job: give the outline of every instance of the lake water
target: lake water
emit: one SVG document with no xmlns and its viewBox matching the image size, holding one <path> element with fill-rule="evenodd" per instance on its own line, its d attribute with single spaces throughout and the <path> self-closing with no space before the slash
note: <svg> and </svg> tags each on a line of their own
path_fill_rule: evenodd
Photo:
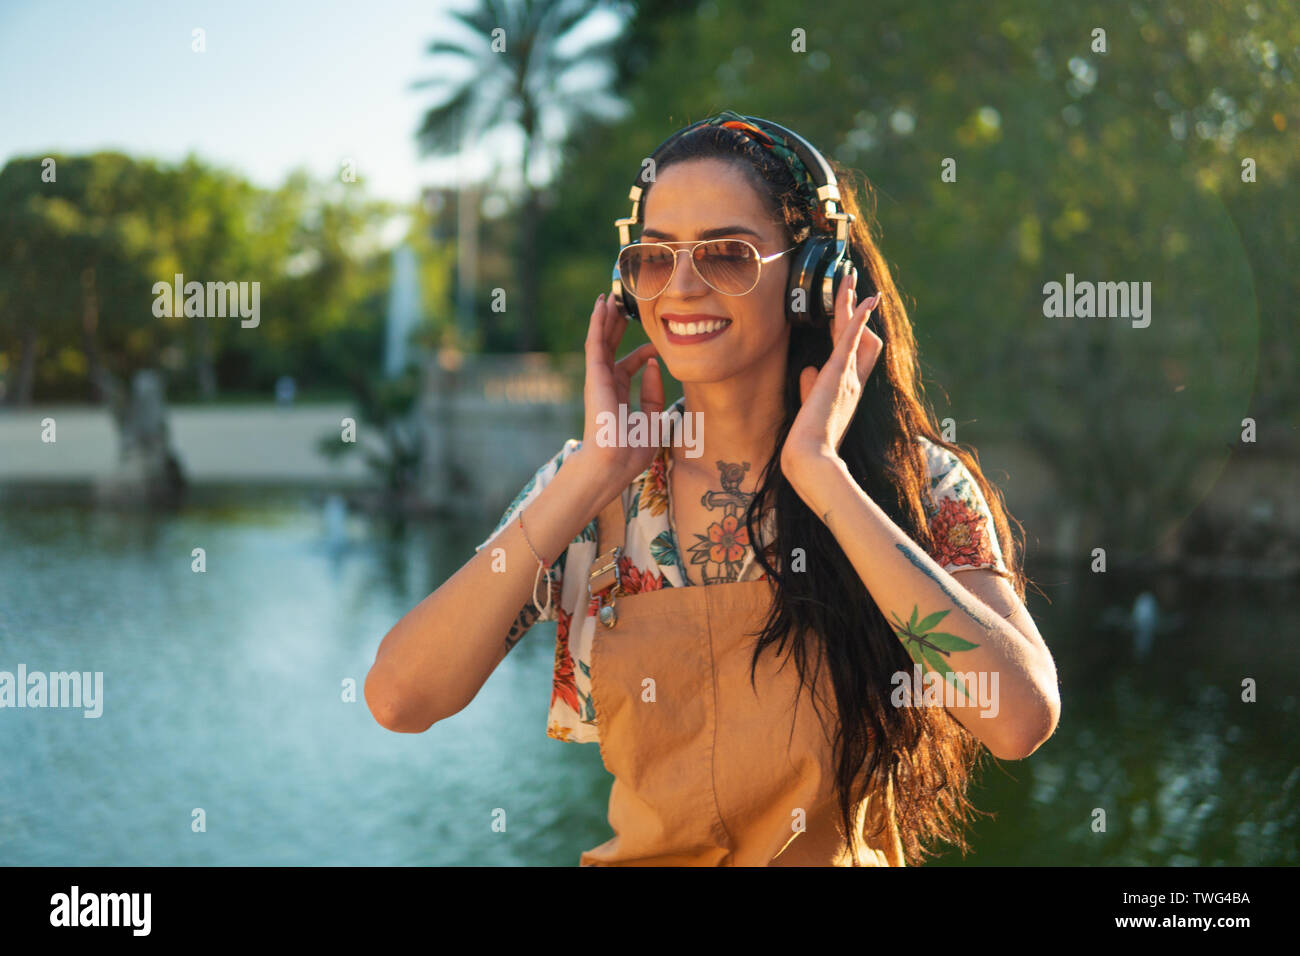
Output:
<svg viewBox="0 0 1300 956">
<path fill-rule="evenodd" d="M 576 865 L 580 853 L 610 837 L 605 817 L 610 780 L 596 746 L 560 743 L 545 736 L 555 625 L 539 623 L 503 662 L 468 709 L 420 735 L 394 734 L 375 724 L 360 692 L 379 641 L 395 621 L 467 560 L 491 523 L 410 523 L 398 531 L 381 521 L 349 516 L 343 542 L 327 542 L 321 497 L 306 493 L 243 490 L 237 496 L 209 493 L 172 515 L 119 514 L 68 503 L 24 504 L 11 490 L 0 503 L 0 671 L 102 671 L 103 715 L 94 720 L 68 709 L 0 709 L 0 865 Z M 1031 595 L 1030 608 L 1058 662 L 1064 711 L 1057 735 L 1026 761 L 987 765 L 972 796 L 977 807 L 997 814 L 974 825 L 970 855 L 947 854 L 931 864 L 1295 864 L 1300 861 L 1300 719 L 1294 589 L 1284 584 L 1241 584 L 1089 574 L 1085 568 L 1030 568 L 1052 603 Z M 1142 654 L 1119 620 L 1146 589 L 1175 617 Z M 1258 682 L 1258 702 L 1241 702 L 1242 679 Z M 206 572 L 190 569 L 195 547 L 205 549 Z M 346 679 L 356 681 L 356 702 L 342 700 Z M 1098 807 L 1106 812 L 1105 833 L 1092 829 Z M 192 830 L 196 807 L 203 811 L 205 832 Z M 504 810 L 505 832 L 492 828 Z"/>
</svg>

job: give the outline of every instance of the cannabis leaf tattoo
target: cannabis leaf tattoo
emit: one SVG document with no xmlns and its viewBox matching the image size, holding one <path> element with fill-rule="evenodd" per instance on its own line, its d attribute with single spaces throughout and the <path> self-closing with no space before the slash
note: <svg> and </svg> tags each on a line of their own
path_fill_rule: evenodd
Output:
<svg viewBox="0 0 1300 956">
<path fill-rule="evenodd" d="M 949 610 L 936 611 L 918 622 L 918 608 L 914 605 L 910 620 L 905 623 L 895 613 L 890 612 L 895 624 L 894 631 L 903 642 L 910 657 L 924 670 L 928 669 L 940 674 L 969 700 L 969 696 L 947 659 L 953 651 L 969 650 L 979 646 L 958 636 L 932 630 L 947 615 Z"/>
</svg>

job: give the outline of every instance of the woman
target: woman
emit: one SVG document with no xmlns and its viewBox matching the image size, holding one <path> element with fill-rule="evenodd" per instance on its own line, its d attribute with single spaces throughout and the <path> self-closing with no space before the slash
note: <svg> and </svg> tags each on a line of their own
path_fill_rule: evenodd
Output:
<svg viewBox="0 0 1300 956">
<path fill-rule="evenodd" d="M 614 839 L 581 855 L 583 865 L 901 865 L 921 862 L 938 842 L 965 847 L 966 782 L 984 748 L 1003 760 L 1025 758 L 1053 733 L 1060 713 L 1054 661 L 1023 604 L 1025 581 L 999 493 L 987 483 L 972 455 L 942 440 L 921 394 L 914 337 L 903 304 L 851 189 L 842 198 L 855 270 L 837 289 L 830 329 L 797 321 L 786 293 L 793 248 L 828 225 L 806 165 L 773 130 L 726 111 L 656 152 L 654 180 L 645 186 L 643 235 L 620 252 L 619 273 L 650 341 L 614 360 L 629 319 L 611 297 L 597 297 L 586 339 L 585 431 L 540 468 L 469 563 L 397 623 L 381 644 L 364 692 L 377 721 L 395 731 L 419 732 L 466 706 L 504 655 L 537 619 L 557 620 L 556 672 L 547 734 L 561 740 L 598 743 L 614 781 L 609 804 Z M 653 417 L 665 412 L 660 358 L 684 387 L 664 442 L 613 442 L 608 424 L 626 410 L 632 378 L 642 369 L 640 409 Z M 878 294 L 857 302 L 858 268 Z"/>
</svg>

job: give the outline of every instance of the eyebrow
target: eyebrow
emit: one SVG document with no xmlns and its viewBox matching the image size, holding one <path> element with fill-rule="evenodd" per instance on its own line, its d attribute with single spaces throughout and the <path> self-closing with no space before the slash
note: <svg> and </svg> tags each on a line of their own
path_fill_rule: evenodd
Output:
<svg viewBox="0 0 1300 956">
<path fill-rule="evenodd" d="M 763 238 L 760 234 L 749 228 L 741 225 L 730 225 L 701 231 L 696 238 L 703 240 L 717 237 L 744 234 L 759 239 Z M 673 241 L 670 234 L 654 229 L 642 229 L 641 237 Z"/>
</svg>

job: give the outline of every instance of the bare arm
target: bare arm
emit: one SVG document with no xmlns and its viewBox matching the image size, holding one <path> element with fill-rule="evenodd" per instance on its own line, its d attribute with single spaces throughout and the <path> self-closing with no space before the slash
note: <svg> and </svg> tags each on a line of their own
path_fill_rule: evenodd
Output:
<svg viewBox="0 0 1300 956">
<path fill-rule="evenodd" d="M 796 489 L 829 527 L 880 608 L 910 650 L 921 649 L 926 670 L 976 675 L 978 687 L 992 692 L 990 697 L 976 692 L 974 683 L 969 696 L 959 692 L 947 710 L 1000 759 L 1015 760 L 1028 756 L 1053 734 L 1059 720 L 1060 704 L 1055 663 L 1026 608 L 1009 584 L 990 571 L 970 570 L 955 575 L 942 568 L 909 538 L 854 481 L 839 458 L 817 466 L 806 460 Z"/>
<path fill-rule="evenodd" d="M 884 342 L 866 327 L 878 295 L 856 305 L 851 281 L 840 289 L 831 334 L 834 350 L 820 370 L 811 365 L 800 371 L 801 406 L 781 452 L 781 467 L 798 494 L 830 529 L 868 591 L 917 664 L 949 681 L 955 692 L 947 711 L 1001 759 L 1023 759 L 1055 732 L 1061 706 L 1054 660 L 1021 600 L 1005 581 L 991 582 L 997 576 L 970 569 L 958 580 L 922 551 L 853 478 L 838 450 Z"/>
<path fill-rule="evenodd" d="M 531 601 L 539 567 L 516 521 L 512 522 L 450 578 L 403 617 L 382 640 L 363 689 L 370 711 L 381 725 L 396 732 L 420 732 L 467 707 L 511 647 L 537 618 Z M 569 457 L 522 514 L 529 539 L 543 559 L 552 564 L 579 532 L 652 461 L 653 447 L 602 447 L 595 439 L 601 414 L 616 414 L 619 404 L 628 404 L 632 376 L 645 365 L 640 397 L 641 411 L 654 415 L 664 408 L 663 383 L 657 364 L 647 364 L 654 355 L 654 344 L 646 343 L 615 362 L 615 351 L 627 326 L 627 319 L 603 294 L 595 302 L 586 341 L 585 416 L 583 445 Z M 493 551 L 497 546 L 505 550 L 505 570 L 493 570 Z"/>
<path fill-rule="evenodd" d="M 382 641 L 363 688 L 367 703 L 379 724 L 397 732 L 420 732 L 466 707 L 511 647 L 537 618 L 531 595 L 539 568 L 515 520 L 511 522 L 448 580 L 399 620 Z M 523 513 L 529 539 L 544 559 L 552 563 L 618 490 L 607 488 L 580 449 L 572 454 Z M 504 549 L 504 570 L 494 570 L 493 551 Z M 538 582 L 538 599 L 544 602 L 545 581 Z"/>
</svg>

